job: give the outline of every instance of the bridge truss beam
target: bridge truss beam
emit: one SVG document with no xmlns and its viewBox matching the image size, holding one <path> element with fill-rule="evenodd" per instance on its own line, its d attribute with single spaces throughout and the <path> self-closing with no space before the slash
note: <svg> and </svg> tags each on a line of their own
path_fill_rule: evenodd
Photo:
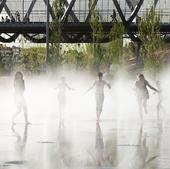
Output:
<svg viewBox="0 0 170 169">
<path fill-rule="evenodd" d="M 82 24 L 76 15 L 73 9 L 74 3 L 75 5 L 76 0 L 71 0 L 70 3 L 66 0 L 65 1 L 65 11 L 63 15 L 61 20 L 62 26 L 62 42 L 69 43 L 92 42 L 92 30 L 90 24 L 90 20 L 93 10 L 95 10 L 98 2 L 98 0 L 93 0 L 91 5 L 89 5 L 89 12 L 86 17 L 84 22 Z M 19 34 L 23 34 L 26 39 L 33 42 L 38 43 L 45 43 L 46 39 L 45 32 L 46 34 L 45 28 L 46 22 L 31 22 L 27 23 L 19 22 L 14 23 L 0 23 L 0 42 L 10 42 L 15 41 Z M 113 3 L 117 11 L 126 30 L 126 35 L 133 41 L 140 43 L 140 40 L 137 35 L 138 26 L 132 22 L 138 15 L 138 13 L 144 1 L 145 0 L 140 0 L 135 7 L 131 0 L 125 0 L 131 12 L 130 18 L 126 19 L 118 1 L 119 0 L 113 0 Z M 105 42 L 109 41 L 108 34 L 110 30 L 114 23 L 110 22 L 102 23 L 105 36 L 101 42 Z M 0 14 L 4 8 L 9 16 L 11 15 L 11 12 L 7 5 L 7 0 L 2 0 L 0 4 Z M 160 24 L 160 31 L 164 34 L 170 33 L 170 25 L 164 24 Z M 37 1 L 38 0 L 32 0 L 25 15 L 29 17 Z M 55 19 L 54 11 L 51 5 L 49 5 L 49 11 L 52 19 Z M 158 2 L 158 0 L 154 0 L 152 8 L 155 9 Z M 67 22 L 69 16 L 73 19 L 71 23 Z M 44 4 L 47 5 L 47 0 L 43 0 Z M 3 37 L 2 34 L 5 34 L 9 36 Z"/>
</svg>

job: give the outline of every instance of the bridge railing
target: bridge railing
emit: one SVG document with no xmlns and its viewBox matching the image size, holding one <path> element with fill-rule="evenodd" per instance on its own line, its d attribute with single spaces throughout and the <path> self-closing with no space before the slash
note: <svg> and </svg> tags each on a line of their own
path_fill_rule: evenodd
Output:
<svg viewBox="0 0 170 169">
<path fill-rule="evenodd" d="M 46 22 L 46 11 L 44 10 L 33 10 L 31 13 L 29 18 L 31 22 Z M 113 10 L 98 10 L 99 14 L 100 21 L 103 22 L 111 22 L 112 20 Z M 85 22 L 86 18 L 88 15 L 89 11 L 87 10 L 74 10 L 74 12 L 76 16 L 80 22 Z M 170 9 L 162 12 L 161 13 L 161 22 L 164 23 L 170 23 Z M 128 19 L 130 17 L 131 13 L 130 11 L 123 11 L 123 13 L 126 19 Z M 138 14 L 139 17 L 142 17 L 146 12 L 146 10 L 140 10 Z M 2 21 L 1 18 L 3 15 L 4 19 L 7 15 L 6 12 L 2 11 L 0 15 L 0 21 Z M 19 11 L 19 12 L 21 16 L 21 21 L 23 21 L 23 12 L 25 13 L 28 11 Z M 119 20 L 120 20 L 119 14 L 116 11 L 116 19 Z M 73 22 L 71 18 L 72 17 L 68 17 L 67 23 L 68 22 Z M 14 17 L 16 11 L 12 10 L 11 12 Z M 50 18 L 50 22 L 52 20 L 51 16 Z M 134 21 L 135 23 L 135 20 Z"/>
</svg>

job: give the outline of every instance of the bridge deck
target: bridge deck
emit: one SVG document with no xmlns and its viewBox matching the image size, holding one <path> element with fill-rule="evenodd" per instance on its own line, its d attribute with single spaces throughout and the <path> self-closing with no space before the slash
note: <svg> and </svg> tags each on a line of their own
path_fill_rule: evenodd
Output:
<svg viewBox="0 0 170 169">
<path fill-rule="evenodd" d="M 46 31 L 46 23 L 44 22 L 31 22 L 29 23 L 0 23 L 0 33 L 17 33 L 21 34 L 28 33 L 40 33 L 44 34 Z M 73 33 L 71 34 L 78 33 L 92 33 L 92 31 L 91 27 L 89 23 L 64 23 L 63 27 L 62 29 L 63 33 Z M 160 32 L 165 33 L 170 33 L 170 23 L 164 23 L 160 24 Z M 112 23 L 108 22 L 110 23 L 103 22 L 102 24 L 104 29 L 104 32 L 109 32 L 112 26 Z M 136 32 L 138 31 L 138 27 L 137 24 L 131 24 L 130 26 L 130 30 L 135 33 Z"/>
</svg>

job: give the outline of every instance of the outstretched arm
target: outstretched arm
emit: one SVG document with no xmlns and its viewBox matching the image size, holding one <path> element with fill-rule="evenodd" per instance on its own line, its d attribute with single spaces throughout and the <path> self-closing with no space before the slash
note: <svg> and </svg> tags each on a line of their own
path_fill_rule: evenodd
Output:
<svg viewBox="0 0 170 169">
<path fill-rule="evenodd" d="M 147 82 L 147 86 L 151 89 L 157 92 L 159 92 L 157 89 L 150 85 L 148 81 Z"/>
<path fill-rule="evenodd" d="M 88 93 L 89 91 L 93 89 L 96 84 L 96 82 L 94 82 L 92 86 L 88 88 L 88 90 L 84 93 Z"/>
<path fill-rule="evenodd" d="M 109 89 L 111 89 L 111 85 L 108 83 L 106 84 Z"/>
<path fill-rule="evenodd" d="M 76 89 L 72 88 L 66 83 L 66 87 L 70 90 L 74 90 Z"/>
<path fill-rule="evenodd" d="M 105 81 L 104 80 L 105 85 L 110 89 L 111 89 L 111 85 Z"/>
</svg>

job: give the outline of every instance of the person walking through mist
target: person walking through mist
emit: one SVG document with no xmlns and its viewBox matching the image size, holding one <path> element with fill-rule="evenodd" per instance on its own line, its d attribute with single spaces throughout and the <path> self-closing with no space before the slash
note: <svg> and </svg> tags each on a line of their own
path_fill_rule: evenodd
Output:
<svg viewBox="0 0 170 169">
<path fill-rule="evenodd" d="M 103 79 L 103 73 L 101 72 L 98 73 L 98 78 L 93 84 L 87 91 L 88 92 L 95 87 L 96 87 L 96 110 L 97 122 L 99 122 L 102 110 L 103 110 L 104 96 L 104 86 L 107 86 L 110 90 L 111 86 L 111 85 L 104 80 Z"/>
<path fill-rule="evenodd" d="M 15 123 L 15 119 L 21 112 L 23 109 L 25 122 L 27 124 L 29 124 L 27 112 L 27 106 L 24 95 L 25 89 L 25 84 L 22 72 L 16 72 L 14 80 L 14 87 L 15 91 L 14 96 L 15 102 L 17 109 L 17 110 L 13 116 L 12 121 L 14 123 Z"/>
<path fill-rule="evenodd" d="M 64 116 L 66 105 L 66 93 L 67 89 L 70 90 L 76 90 L 72 88 L 67 84 L 65 77 L 63 77 L 62 76 L 61 81 L 57 87 L 54 89 L 58 89 L 58 103 L 59 107 L 60 121 L 64 121 Z"/>
<path fill-rule="evenodd" d="M 162 112 L 166 113 L 164 112 L 166 112 L 163 105 L 163 90 L 161 84 L 161 82 L 160 81 L 156 81 L 156 84 L 158 91 L 159 89 L 158 96 L 157 111 L 157 118 L 158 124 L 161 119 L 160 116 L 161 111 Z"/>
<path fill-rule="evenodd" d="M 148 87 L 153 90 L 157 92 L 160 92 L 157 89 L 150 85 L 148 81 L 145 78 L 143 74 L 139 74 L 138 77 L 138 79 L 135 84 L 136 88 L 136 92 L 139 106 L 139 111 L 141 122 L 143 122 L 142 107 L 143 107 L 146 114 L 148 113 L 147 106 L 147 101 L 149 98 L 149 93 L 147 87 Z"/>
</svg>

